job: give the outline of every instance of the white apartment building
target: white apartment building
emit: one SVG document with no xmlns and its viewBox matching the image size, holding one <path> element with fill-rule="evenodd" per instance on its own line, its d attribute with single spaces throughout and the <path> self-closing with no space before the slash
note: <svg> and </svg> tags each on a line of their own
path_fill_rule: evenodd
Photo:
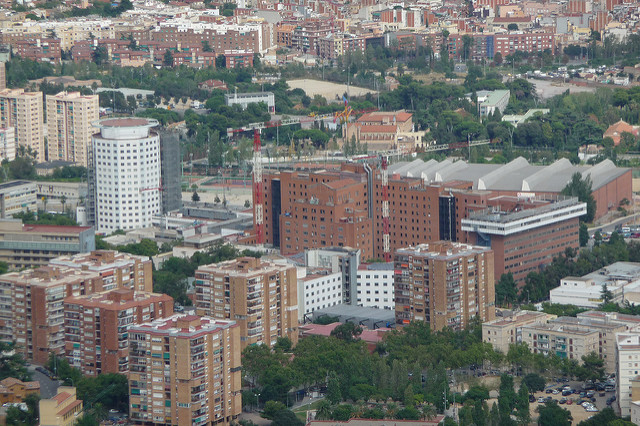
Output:
<svg viewBox="0 0 640 426">
<path fill-rule="evenodd" d="M 393 263 L 379 263 L 375 264 L 370 264 L 360 265 L 357 274 L 357 306 L 370 307 L 382 309 L 395 310 L 394 283 L 394 274 Z"/>
<path fill-rule="evenodd" d="M 15 128 L 9 127 L 10 128 L 0 129 L 0 161 L 5 160 L 11 161 L 15 159 L 16 153 L 15 132 Z"/>
<path fill-rule="evenodd" d="M 632 380 L 636 379 L 640 374 L 640 333 L 635 333 L 621 333 L 616 336 L 616 361 L 617 365 L 616 378 L 616 402 L 619 406 L 620 410 L 620 415 L 623 417 L 631 415 L 632 388 Z"/>
<path fill-rule="evenodd" d="M 30 148 L 37 153 L 36 161 L 41 162 L 45 160 L 45 154 L 43 130 L 43 103 L 42 92 L 26 92 L 22 89 L 5 89 L 0 91 L 0 128 L 7 129 L 11 127 L 15 129 L 15 143 L 18 147 L 22 145 Z"/>
<path fill-rule="evenodd" d="M 302 308 L 298 310 L 299 321 L 304 321 L 305 315 L 310 314 L 317 310 L 322 309 L 342 303 L 342 271 L 336 271 L 333 272 L 327 269 L 313 269 L 299 268 L 298 282 L 298 306 Z"/>
<path fill-rule="evenodd" d="M 118 230 L 128 230 L 152 226 L 152 216 L 160 214 L 161 198 L 161 182 L 160 137 L 150 129 L 158 125 L 158 120 L 142 118 L 118 118 L 102 120 L 95 124 L 101 131 L 92 137 L 95 187 L 93 195 L 95 207 L 95 220 L 97 232 L 108 233 Z"/>
<path fill-rule="evenodd" d="M 88 163 L 88 154 L 91 147 L 91 137 L 96 131 L 92 123 L 99 119 L 99 102 L 98 95 L 90 95 L 84 96 L 77 92 L 61 92 L 56 95 L 46 95 L 47 131 L 48 161 L 69 161 L 87 167 Z"/>
</svg>

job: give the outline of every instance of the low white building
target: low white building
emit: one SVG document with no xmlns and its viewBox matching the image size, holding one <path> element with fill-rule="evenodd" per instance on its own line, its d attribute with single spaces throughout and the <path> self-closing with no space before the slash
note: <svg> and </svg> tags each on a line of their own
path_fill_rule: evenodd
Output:
<svg viewBox="0 0 640 426">
<path fill-rule="evenodd" d="M 596 308 L 603 302 L 602 293 L 604 285 L 612 295 L 612 302 L 621 304 L 625 299 L 625 293 L 634 294 L 638 292 L 637 288 L 640 281 L 640 263 L 626 262 L 617 262 L 582 277 L 566 277 L 562 279 L 559 286 L 550 291 L 550 302 L 556 304 L 571 304 L 586 308 Z"/>
<path fill-rule="evenodd" d="M 388 263 L 377 263 L 360 265 L 357 274 L 357 306 L 372 307 L 383 309 L 395 310 L 394 287 L 394 273 L 393 262 Z"/>
<path fill-rule="evenodd" d="M 631 422 L 636 425 L 640 425 L 640 401 L 632 401 L 630 405 L 631 413 Z"/>
<path fill-rule="evenodd" d="M 247 108 L 249 104 L 262 102 L 266 104 L 270 113 L 275 113 L 275 98 L 273 92 L 256 92 L 254 93 L 237 93 L 225 94 L 225 104 L 228 106 L 236 105 L 241 105 L 243 109 Z"/>
<path fill-rule="evenodd" d="M 299 320 L 303 322 L 306 315 L 311 314 L 317 310 L 337 305 L 342 303 L 342 271 L 337 271 L 333 272 L 328 269 L 306 268 L 298 268 L 298 312 Z"/>
</svg>

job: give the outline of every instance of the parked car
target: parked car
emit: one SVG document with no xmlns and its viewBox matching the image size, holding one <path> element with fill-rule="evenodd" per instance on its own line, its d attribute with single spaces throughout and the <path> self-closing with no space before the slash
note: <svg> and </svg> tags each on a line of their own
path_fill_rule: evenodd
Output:
<svg viewBox="0 0 640 426">
<path fill-rule="evenodd" d="M 536 401 L 536 399 L 534 395 L 529 395 L 529 402 L 531 403 Z"/>
<path fill-rule="evenodd" d="M 545 397 L 540 396 L 539 398 L 538 396 L 537 402 L 542 404 L 543 403 L 545 402 Z"/>
</svg>

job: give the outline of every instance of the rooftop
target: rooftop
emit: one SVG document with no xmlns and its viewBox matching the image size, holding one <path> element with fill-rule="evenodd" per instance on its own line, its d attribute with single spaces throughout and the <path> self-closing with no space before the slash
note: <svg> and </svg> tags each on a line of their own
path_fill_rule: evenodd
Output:
<svg viewBox="0 0 640 426">
<path fill-rule="evenodd" d="M 130 127 L 147 126 L 152 127 L 158 125 L 158 122 L 155 120 L 143 118 L 109 118 L 111 119 L 100 120 L 99 123 L 100 127 Z"/>
<path fill-rule="evenodd" d="M 413 177 L 421 179 L 425 184 L 440 183 L 454 180 L 471 182 L 473 189 L 488 190 L 542 193 L 559 193 L 571 180 L 573 174 L 577 172 L 581 174 L 583 178 L 589 176 L 592 182 L 592 189 L 596 190 L 613 181 L 624 174 L 629 172 L 630 168 L 617 168 L 614 163 L 607 159 L 595 165 L 573 165 L 566 159 L 561 159 L 548 166 L 541 166 L 531 165 L 524 157 L 519 157 L 507 164 L 476 164 L 463 161 L 455 161 L 445 160 L 440 162 L 433 160 L 425 162 L 419 159 L 409 162 L 399 162 L 389 166 L 389 176 L 398 175 L 402 177 Z"/>
</svg>

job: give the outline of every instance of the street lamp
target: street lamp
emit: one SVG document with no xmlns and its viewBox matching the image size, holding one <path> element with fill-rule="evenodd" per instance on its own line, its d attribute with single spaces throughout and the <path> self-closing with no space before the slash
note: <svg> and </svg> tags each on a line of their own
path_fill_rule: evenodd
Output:
<svg viewBox="0 0 640 426">
<path fill-rule="evenodd" d="M 258 411 L 260 410 L 259 405 L 259 396 L 262 394 L 258 393 L 256 394 L 257 400 L 257 407 Z"/>
</svg>

